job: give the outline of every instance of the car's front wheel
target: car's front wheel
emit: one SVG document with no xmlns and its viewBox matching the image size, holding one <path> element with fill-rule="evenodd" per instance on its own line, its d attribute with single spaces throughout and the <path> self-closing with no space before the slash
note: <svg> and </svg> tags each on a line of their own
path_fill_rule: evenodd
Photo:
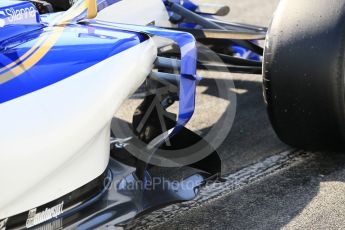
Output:
<svg viewBox="0 0 345 230">
<path fill-rule="evenodd" d="M 326 1 L 322 0 L 282 0 L 276 12 L 268 33 L 264 55 L 264 91 L 270 119 L 275 130 L 282 141 L 292 146 L 307 149 L 344 149 L 345 143 L 345 32 L 345 1 L 341 0 Z"/>
</svg>

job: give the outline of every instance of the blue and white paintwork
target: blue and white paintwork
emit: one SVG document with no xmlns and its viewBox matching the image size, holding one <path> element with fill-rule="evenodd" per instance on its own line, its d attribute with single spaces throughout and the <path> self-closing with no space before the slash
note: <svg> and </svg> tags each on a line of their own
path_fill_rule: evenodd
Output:
<svg viewBox="0 0 345 230">
<path fill-rule="evenodd" d="M 6 25 L 30 24 L 40 23 L 40 17 L 38 12 L 34 6 L 28 2 L 26 2 L 16 1 L 11 4 L 11 7 L 8 7 L 8 1 L 4 1 L 0 2 L 0 27 L 4 27 Z"/>
<path fill-rule="evenodd" d="M 54 200 L 82 186 L 102 174 L 108 165 L 110 140 L 110 122 L 115 112 L 125 100 L 143 83 L 150 72 L 157 55 L 157 46 L 150 37 L 154 36 L 162 36 L 172 39 L 182 47 L 182 63 L 180 87 L 180 107 L 178 125 L 175 132 L 189 120 L 194 112 L 196 76 L 196 50 L 194 38 L 189 34 L 145 27 L 139 27 L 95 21 L 85 20 L 83 24 L 77 22 L 87 13 L 83 1 L 79 1 L 75 6 L 47 23 L 37 17 L 35 21 L 19 20 L 15 23 L 5 23 L 0 28 L 0 139 L 0 183 L 3 189 L 0 198 L 0 220 L 18 214 Z M 3 1 L 0 5 L 0 12 L 12 7 L 21 8 L 33 7 L 30 3 L 19 3 L 11 1 Z M 18 183 L 17 178 L 26 183 Z"/>
<path fill-rule="evenodd" d="M 143 1 L 131 0 L 97 0 L 99 12 L 98 19 L 103 20 L 120 23 L 140 25 L 146 25 L 151 24 L 160 27 L 173 27 L 193 29 L 203 29 L 203 27 L 195 23 L 183 22 L 176 25 L 170 22 L 169 18 L 172 14 L 167 7 L 165 7 L 166 0 L 147 0 Z M 235 56 L 251 60 L 257 61 L 261 60 L 261 56 L 245 48 L 238 45 L 234 45 L 228 48 L 234 51 Z M 204 17 L 214 19 L 214 15 L 204 14 L 197 12 L 202 6 L 195 3 L 189 0 L 171 0 L 169 1 L 181 5 L 189 10 L 199 14 Z M 51 16 L 43 20 L 51 20 Z"/>
</svg>

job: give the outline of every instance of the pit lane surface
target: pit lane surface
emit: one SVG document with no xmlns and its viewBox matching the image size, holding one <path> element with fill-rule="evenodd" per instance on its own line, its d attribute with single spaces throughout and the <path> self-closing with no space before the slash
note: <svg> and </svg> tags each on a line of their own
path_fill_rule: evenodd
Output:
<svg viewBox="0 0 345 230">
<path fill-rule="evenodd" d="M 208 73 L 202 72 L 204 79 L 198 89 L 198 107 L 194 117 L 189 126 L 193 130 L 204 133 L 221 118 L 226 109 L 230 109 L 235 104 L 217 96 L 215 79 L 232 80 L 236 88 L 229 89 L 237 95 L 236 117 L 231 130 L 218 150 L 223 161 L 223 170 L 227 182 L 203 188 L 200 196 L 193 201 L 183 204 L 173 205 L 144 216 L 132 223 L 128 228 L 135 229 L 279 229 L 340 229 L 345 228 L 345 167 L 345 155 L 340 153 L 313 153 L 294 150 L 280 142 L 274 133 L 268 120 L 262 96 L 261 76 L 253 75 Z M 267 26 L 279 0 L 246 0 L 236 1 L 219 0 L 211 2 L 231 4 L 231 12 L 226 20 Z M 126 106 L 131 109 L 135 108 L 136 102 L 133 98 Z M 128 117 L 125 112 L 121 117 Z"/>
</svg>

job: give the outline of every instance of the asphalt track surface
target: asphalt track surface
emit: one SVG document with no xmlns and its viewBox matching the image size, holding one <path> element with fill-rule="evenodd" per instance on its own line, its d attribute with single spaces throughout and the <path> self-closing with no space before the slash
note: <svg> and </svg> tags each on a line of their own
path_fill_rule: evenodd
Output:
<svg viewBox="0 0 345 230">
<path fill-rule="evenodd" d="M 223 162 L 223 171 L 226 182 L 205 187 L 196 199 L 187 203 L 170 206 L 141 217 L 130 225 L 130 229 L 284 229 L 345 229 L 345 154 L 339 153 L 312 153 L 292 149 L 279 141 L 271 127 L 267 116 L 262 96 L 261 75 L 224 74 L 200 72 L 205 78 L 198 88 L 197 111 L 189 127 L 201 134 L 206 133 L 223 115 L 229 109 L 233 109 L 234 103 L 218 97 L 215 79 L 220 78 L 224 81 L 228 80 L 234 82 L 235 88 L 228 88 L 237 96 L 236 116 L 231 130 L 218 150 Z M 224 20 L 267 26 L 279 0 L 240 0 L 236 1 L 219 0 L 211 2 L 230 4 L 232 12 Z M 126 103 L 127 110 L 118 116 L 125 120 L 130 110 L 134 108 L 137 100 L 133 99 Z"/>
</svg>

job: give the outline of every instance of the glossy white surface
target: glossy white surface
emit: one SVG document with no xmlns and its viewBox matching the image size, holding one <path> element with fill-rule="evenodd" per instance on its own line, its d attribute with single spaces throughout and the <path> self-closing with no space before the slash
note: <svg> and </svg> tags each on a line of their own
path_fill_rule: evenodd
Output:
<svg viewBox="0 0 345 230">
<path fill-rule="evenodd" d="M 35 92 L 4 103 L 0 105 L 0 184 L 1 188 L 0 203 L 0 219 L 24 212 L 58 198 L 78 188 L 94 179 L 104 172 L 109 160 L 109 138 L 110 122 L 115 112 L 128 96 L 132 94 L 143 82 L 151 70 L 154 61 L 156 57 L 156 47 L 151 39 L 99 63 L 64 80 Z"/>
<path fill-rule="evenodd" d="M 169 16 L 163 3 L 162 0 L 123 0 L 100 11 L 96 19 L 111 22 L 124 23 L 128 24 L 145 25 L 151 24 L 154 22 L 156 26 L 170 27 Z"/>
</svg>

